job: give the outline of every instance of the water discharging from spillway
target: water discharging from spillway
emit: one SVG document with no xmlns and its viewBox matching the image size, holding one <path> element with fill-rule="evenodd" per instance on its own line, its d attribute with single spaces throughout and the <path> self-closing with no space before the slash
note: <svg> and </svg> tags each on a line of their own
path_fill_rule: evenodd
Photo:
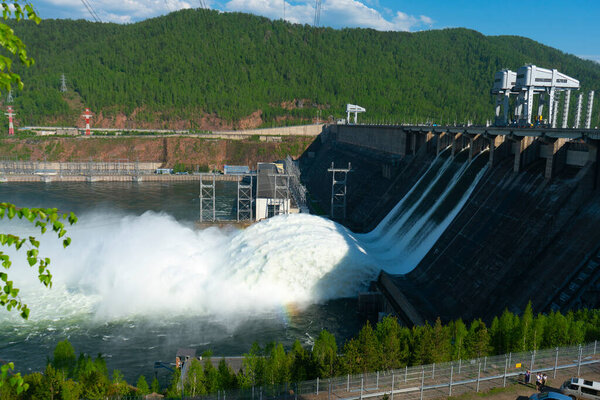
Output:
<svg viewBox="0 0 600 400">
<path fill-rule="evenodd" d="M 308 345 L 321 328 L 326 327 L 339 335 L 354 334 L 349 315 L 353 309 L 335 299 L 352 298 L 383 269 L 392 273 L 406 273 L 413 269 L 434 244 L 462 207 L 486 170 L 486 157 L 480 155 L 468 164 L 465 151 L 452 158 L 445 152 L 436 159 L 424 175 L 371 233 L 355 234 L 331 220 L 304 214 L 274 217 L 243 230 L 210 228 L 196 231 L 191 223 L 174 218 L 171 214 L 181 209 L 166 201 L 163 186 L 129 186 L 131 198 L 122 200 L 126 193 L 120 185 L 46 186 L 14 185 L 0 188 L 0 197 L 23 206 L 47 206 L 50 200 L 63 210 L 80 203 L 88 204 L 78 212 L 79 222 L 68 230 L 73 242 L 66 250 L 49 233 L 41 237 L 41 254 L 52 259 L 53 288 L 49 291 L 40 285 L 34 272 L 25 265 L 23 255 L 11 253 L 14 263 L 9 275 L 21 289 L 21 297 L 31 308 L 30 321 L 23 322 L 15 313 L 0 312 L 0 356 L 40 369 L 57 341 L 69 338 L 79 352 L 119 354 L 109 367 L 122 369 L 128 378 L 157 359 L 171 359 L 173 348 L 185 346 L 210 348 L 221 354 L 240 354 L 248 349 L 252 341 L 280 340 L 289 344 L 299 337 Z M 39 236 L 39 231 L 25 229 L 22 223 L 4 221 L 4 231 Z M 150 204 L 155 211 L 144 212 Z M 187 196 L 196 196 L 193 188 Z"/>
<path fill-rule="evenodd" d="M 54 288 L 50 291 L 41 288 L 34 275 L 23 265 L 11 270 L 14 279 L 21 283 L 23 300 L 32 307 L 32 320 L 62 319 L 84 314 L 102 322 L 136 316 L 210 315 L 231 316 L 276 308 L 284 304 L 308 305 L 331 299 L 353 296 L 382 269 L 392 273 L 406 273 L 413 269 L 434 244 L 462 207 L 484 173 L 486 161 L 480 156 L 468 164 L 465 151 L 452 158 L 446 152 L 436 159 L 421 179 L 372 232 L 365 234 L 354 234 L 342 226 L 324 218 L 302 214 L 276 217 L 254 225 L 244 230 L 221 230 L 214 228 L 197 231 L 165 214 L 149 212 L 136 216 L 91 211 L 80 216 L 80 222 L 69 230 L 74 243 L 64 251 L 52 237 L 43 238 L 42 251 L 53 259 Z M 13 258 L 18 265 L 22 258 L 14 254 Z M 22 234 L 37 234 L 34 230 Z"/>
</svg>

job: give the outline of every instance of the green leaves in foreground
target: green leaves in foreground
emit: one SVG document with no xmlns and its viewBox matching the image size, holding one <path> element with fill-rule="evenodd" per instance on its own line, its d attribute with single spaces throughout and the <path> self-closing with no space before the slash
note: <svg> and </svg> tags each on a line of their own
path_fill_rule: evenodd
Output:
<svg viewBox="0 0 600 400">
<path fill-rule="evenodd" d="M 12 55 L 17 56 L 21 63 L 28 67 L 34 64 L 34 60 L 27 55 L 25 44 L 22 41 L 14 32 L 12 28 L 5 24 L 0 23 L 0 46 Z M 42 21 L 36 13 L 31 3 L 22 2 L 16 0 L 11 3 L 3 1 L 0 4 L 2 11 L 2 18 L 6 20 L 13 17 L 18 21 L 25 19 L 31 20 L 38 24 Z M 0 55 L 0 89 L 7 91 L 11 89 L 11 85 L 15 84 L 19 89 L 23 89 L 23 83 L 19 75 L 12 72 L 12 59 L 4 55 Z"/>
<path fill-rule="evenodd" d="M 0 387 L 2 383 L 8 381 L 10 385 L 16 389 L 17 394 L 27 390 L 29 385 L 26 383 L 24 381 L 20 374 L 12 372 L 14 369 L 14 363 L 10 362 L 6 363 L 0 359 L 1 366 L 0 364 Z"/>
<path fill-rule="evenodd" d="M 63 247 L 65 248 L 71 243 L 71 239 L 65 236 L 67 232 L 63 221 L 67 221 L 71 225 L 77 222 L 77 218 L 74 213 L 60 214 L 56 208 L 18 208 L 14 205 L 9 203 L 0 203 L 0 220 L 5 218 L 12 219 L 17 218 L 28 222 L 40 229 L 41 234 L 46 233 L 49 228 L 56 233 L 58 238 L 63 238 Z M 0 245 L 14 248 L 19 251 L 24 245 L 27 249 L 26 258 L 30 267 L 37 266 L 39 281 L 47 287 L 52 287 L 52 276 L 48 268 L 50 258 L 43 258 L 39 256 L 39 247 L 40 243 L 33 235 L 25 238 L 8 233 L 0 233 Z M 18 296 L 19 290 L 9 278 L 8 273 L 3 271 L 0 275 L 0 287 L 0 306 L 6 307 L 8 311 L 15 309 L 19 311 L 22 318 L 27 319 L 30 311 L 26 304 L 22 302 Z M 8 255 L 0 250 L 0 263 L 5 270 L 10 269 L 12 263 Z"/>
</svg>

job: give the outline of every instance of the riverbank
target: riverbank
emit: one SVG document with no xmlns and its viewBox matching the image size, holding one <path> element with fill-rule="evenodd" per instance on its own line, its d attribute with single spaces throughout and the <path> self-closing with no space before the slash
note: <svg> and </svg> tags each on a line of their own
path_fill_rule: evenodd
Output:
<svg viewBox="0 0 600 400">
<path fill-rule="evenodd" d="M 224 165 L 246 165 L 254 170 L 259 162 L 270 162 L 283 159 L 288 155 L 297 158 L 304 153 L 311 143 L 315 140 L 315 136 L 277 136 L 278 141 L 261 141 L 260 136 L 256 135 L 241 140 L 193 137 L 98 137 L 52 137 L 0 138 L 0 162 L 25 162 L 92 163 L 107 162 L 115 164 L 122 163 L 157 163 L 156 168 L 173 168 L 177 166 L 179 170 L 196 171 L 223 170 Z"/>
<path fill-rule="evenodd" d="M 65 175 L 42 173 L 40 174 L 0 174 L 0 182 L 4 183 L 19 182 L 139 182 L 172 182 L 199 181 L 203 174 L 197 174 L 122 174 L 100 175 Z M 232 175 L 215 174 L 214 176 L 216 181 L 239 181 L 242 176 Z"/>
</svg>

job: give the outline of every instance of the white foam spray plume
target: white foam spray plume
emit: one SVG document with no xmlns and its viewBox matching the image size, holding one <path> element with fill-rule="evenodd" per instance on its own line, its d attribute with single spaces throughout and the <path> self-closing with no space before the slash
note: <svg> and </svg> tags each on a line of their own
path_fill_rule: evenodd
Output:
<svg viewBox="0 0 600 400">
<path fill-rule="evenodd" d="M 469 174 L 467 164 L 450 166 L 453 162 L 439 159 L 410 201 L 402 200 L 373 232 L 363 235 L 353 234 L 344 227 L 325 218 L 303 214 L 280 216 L 255 224 L 244 230 L 226 230 L 214 228 L 199 230 L 177 221 L 169 215 L 147 212 L 140 216 L 123 215 L 105 211 L 80 215 L 79 222 L 68 230 L 73 242 L 65 251 L 51 233 L 42 237 L 41 254 L 52 259 L 51 269 L 54 276 L 54 287 L 47 291 L 36 279 L 35 272 L 25 266 L 23 254 L 12 254 L 15 265 L 11 270 L 12 278 L 19 283 L 23 300 L 30 305 L 32 322 L 47 320 L 90 319 L 101 322 L 140 317 L 156 320 L 178 316 L 218 316 L 222 320 L 269 311 L 291 303 L 300 307 L 334 298 L 353 297 L 382 269 L 395 273 L 406 273 L 416 266 L 434 244 L 462 207 L 486 169 Z M 38 232 L 22 228 L 23 224 L 9 223 L 8 229 L 27 235 Z M 17 324 L 16 313 L 0 313 L 0 323 L 9 319 Z M 431 216 L 439 209 L 443 209 L 444 218 Z M 449 196 L 455 200 L 443 205 Z"/>
<path fill-rule="evenodd" d="M 87 313 L 103 321 L 133 316 L 186 315 L 232 315 L 271 309 L 290 302 L 299 305 L 321 302 L 328 299 L 355 295 L 362 284 L 376 273 L 376 266 L 360 249 L 344 227 L 326 219 L 309 215 L 280 216 L 238 231 L 227 231 L 214 228 L 196 231 L 163 214 L 148 212 L 140 216 L 118 216 L 107 219 L 106 215 L 81 215 L 79 223 L 69 229 L 72 244 L 65 250 L 50 236 L 43 238 L 41 252 L 53 260 L 54 287 L 48 292 L 36 281 L 35 272 L 22 265 L 18 254 L 12 254 L 16 264 L 11 270 L 22 287 L 22 297 L 32 308 L 31 319 L 61 318 L 76 313 Z"/>
</svg>

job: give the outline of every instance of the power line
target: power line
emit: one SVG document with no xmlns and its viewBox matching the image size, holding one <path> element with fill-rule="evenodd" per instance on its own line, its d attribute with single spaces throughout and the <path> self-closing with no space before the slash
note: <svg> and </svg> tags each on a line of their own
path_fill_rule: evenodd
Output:
<svg viewBox="0 0 600 400">
<path fill-rule="evenodd" d="M 99 22 L 101 23 L 102 21 L 93 7 L 89 0 L 81 0 L 84 5 L 87 9 L 90 14 L 94 20 L 95 22 Z"/>
</svg>

